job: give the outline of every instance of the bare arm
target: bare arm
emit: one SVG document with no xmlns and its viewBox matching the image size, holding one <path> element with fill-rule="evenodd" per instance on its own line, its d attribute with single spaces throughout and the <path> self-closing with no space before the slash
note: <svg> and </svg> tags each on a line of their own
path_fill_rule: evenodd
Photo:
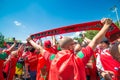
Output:
<svg viewBox="0 0 120 80">
<path fill-rule="evenodd" d="M 23 51 L 24 49 L 24 44 L 21 44 L 18 49 L 17 51 L 20 52 L 18 51 Z"/>
<path fill-rule="evenodd" d="M 16 46 L 17 42 L 16 40 L 15 40 L 13 45 L 8 49 L 6 50 L 10 52 L 11 51 L 12 51 L 15 46 Z"/>
<path fill-rule="evenodd" d="M 56 40 L 55 36 L 52 36 L 52 45 L 56 45 Z"/>
<path fill-rule="evenodd" d="M 92 42 L 91 41 L 90 39 L 85 36 L 85 34 L 82 34 L 82 37 L 84 40 L 85 41 L 88 43 Z"/>
<path fill-rule="evenodd" d="M 84 47 L 88 45 L 91 41 L 89 38 L 85 37 L 85 34 L 82 34 L 82 36 L 83 40 L 81 45 Z"/>
<path fill-rule="evenodd" d="M 40 50 L 40 52 L 43 56 L 43 51 L 44 51 L 43 47 L 34 42 L 31 38 L 32 37 L 28 37 L 27 40 L 35 49 Z"/>
<path fill-rule="evenodd" d="M 100 44 L 101 39 L 102 40 L 109 28 L 112 23 L 112 20 L 110 19 L 104 18 L 106 19 L 102 19 L 101 22 L 105 24 L 104 25 L 103 27 L 97 34 L 93 39 L 88 45 L 89 46 L 93 49 L 95 49 L 95 47 L 96 47 L 99 42 Z"/>
<path fill-rule="evenodd" d="M 38 45 L 43 46 L 42 41 L 43 40 L 39 39 Z"/>
<path fill-rule="evenodd" d="M 86 37 L 85 36 L 84 40 L 89 43 L 92 41 Z"/>
</svg>

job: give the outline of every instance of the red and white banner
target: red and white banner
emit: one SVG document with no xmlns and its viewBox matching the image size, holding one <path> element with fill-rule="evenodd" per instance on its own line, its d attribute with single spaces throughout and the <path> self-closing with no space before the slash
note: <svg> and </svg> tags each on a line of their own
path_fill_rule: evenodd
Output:
<svg viewBox="0 0 120 80">
<path fill-rule="evenodd" d="M 78 24 L 66 26 L 62 27 L 49 30 L 37 33 L 31 35 L 32 38 L 35 39 L 43 38 L 43 37 L 55 35 L 68 33 L 80 31 L 93 30 L 100 30 L 103 26 L 103 24 L 99 21 L 92 21 L 94 22 L 90 22 Z M 116 39 L 120 36 L 120 30 L 113 22 L 112 24 L 107 33 L 106 32 L 106 37 L 111 41 L 115 40 Z"/>
</svg>

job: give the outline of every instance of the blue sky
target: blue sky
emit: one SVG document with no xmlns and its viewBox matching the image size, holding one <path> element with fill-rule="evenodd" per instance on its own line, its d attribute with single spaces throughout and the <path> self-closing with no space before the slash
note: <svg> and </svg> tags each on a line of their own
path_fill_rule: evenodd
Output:
<svg viewBox="0 0 120 80">
<path fill-rule="evenodd" d="M 120 0 L 0 0 L 0 32 L 6 37 L 16 37 L 16 39 L 21 40 L 26 40 L 26 39 L 28 35 L 42 31 L 68 25 L 75 24 L 97 20 L 99 20 L 104 17 L 108 17 L 114 19 L 112 20 L 116 21 L 116 17 L 114 12 L 110 11 L 110 8 L 116 5 L 118 9 L 119 18 L 120 16 Z"/>
</svg>

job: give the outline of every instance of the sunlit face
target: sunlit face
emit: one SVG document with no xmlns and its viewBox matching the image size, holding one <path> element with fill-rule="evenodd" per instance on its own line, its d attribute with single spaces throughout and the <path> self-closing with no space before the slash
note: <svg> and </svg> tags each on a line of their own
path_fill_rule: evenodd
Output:
<svg viewBox="0 0 120 80">
<path fill-rule="evenodd" d="M 103 49 L 108 48 L 109 45 L 103 42 L 102 44 L 101 42 L 101 46 Z"/>
<path fill-rule="evenodd" d="M 75 42 L 74 41 L 70 41 L 70 42 L 66 44 L 66 48 L 70 50 L 74 50 L 75 44 Z"/>
</svg>

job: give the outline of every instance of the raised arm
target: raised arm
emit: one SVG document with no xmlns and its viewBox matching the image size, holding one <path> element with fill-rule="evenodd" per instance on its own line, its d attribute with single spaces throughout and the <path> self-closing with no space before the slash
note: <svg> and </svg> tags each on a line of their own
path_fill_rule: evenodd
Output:
<svg viewBox="0 0 120 80">
<path fill-rule="evenodd" d="M 52 45 L 56 45 L 56 40 L 55 36 L 56 35 L 52 36 Z"/>
<path fill-rule="evenodd" d="M 38 45 L 43 46 L 42 41 L 42 39 L 39 39 Z"/>
<path fill-rule="evenodd" d="M 7 51 L 11 52 L 15 46 L 16 46 L 17 42 L 18 41 L 14 40 L 14 44 L 9 48 L 8 47 Z"/>
<path fill-rule="evenodd" d="M 17 51 L 23 51 L 24 49 L 24 44 L 22 44 L 18 47 Z"/>
<path fill-rule="evenodd" d="M 27 40 L 35 49 L 40 50 L 40 52 L 42 55 L 44 50 L 43 47 L 34 42 L 31 37 L 28 37 Z"/>
<path fill-rule="evenodd" d="M 92 42 L 91 41 L 89 38 L 85 37 L 84 40 L 85 41 L 88 43 Z"/>
<path fill-rule="evenodd" d="M 92 41 L 84 35 L 86 34 L 82 34 L 82 37 L 80 37 L 84 39 L 83 40 L 81 46 L 85 47 L 86 46 Z"/>
<path fill-rule="evenodd" d="M 103 27 L 97 34 L 93 39 L 88 45 L 89 46 L 93 49 L 95 49 L 95 47 L 96 47 L 99 42 L 100 44 L 101 39 L 102 40 L 109 28 L 112 23 L 112 20 L 107 18 L 105 18 L 101 20 L 101 23 L 105 24 L 103 26 Z"/>
<path fill-rule="evenodd" d="M 16 43 L 16 40 L 14 40 L 14 44 L 9 48 L 5 51 L 4 50 L 1 54 L 0 52 L 0 59 L 4 59 L 2 60 L 6 59 L 13 49 L 16 45 L 17 41 Z"/>
</svg>

